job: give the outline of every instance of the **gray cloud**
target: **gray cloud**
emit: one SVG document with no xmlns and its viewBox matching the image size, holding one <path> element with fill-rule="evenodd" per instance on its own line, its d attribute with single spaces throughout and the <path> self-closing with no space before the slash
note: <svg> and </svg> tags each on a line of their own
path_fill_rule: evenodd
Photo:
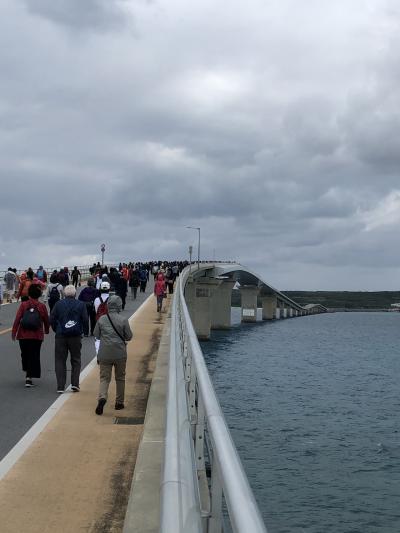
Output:
<svg viewBox="0 0 400 533">
<path fill-rule="evenodd" d="M 0 264 L 7 265 L 81 263 L 98 257 L 100 243 L 106 241 L 109 260 L 186 256 L 188 244 L 196 245 L 197 233 L 185 227 L 201 225 L 203 256 L 240 260 L 265 276 L 274 285 L 281 288 L 397 288 L 395 266 L 400 260 L 396 231 L 400 221 L 399 172 L 400 134 L 398 84 L 399 76 L 398 11 L 394 0 L 344 2 L 309 2 L 306 7 L 293 0 L 268 3 L 252 0 L 248 7 L 233 1 L 227 15 L 225 3 L 207 0 L 199 6 L 178 1 L 51 1 L 7 0 L 0 5 L 0 68 L 3 74 L 0 89 L 0 183 L 5 199 L 0 210 Z M 134 12 L 135 34 L 130 30 Z"/>
</svg>

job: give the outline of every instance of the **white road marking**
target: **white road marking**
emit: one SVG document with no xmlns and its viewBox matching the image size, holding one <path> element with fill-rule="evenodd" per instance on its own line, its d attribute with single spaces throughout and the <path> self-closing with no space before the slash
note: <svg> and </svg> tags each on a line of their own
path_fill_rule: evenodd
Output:
<svg viewBox="0 0 400 533">
<path fill-rule="evenodd" d="M 1 481 L 14 465 L 31 445 L 65 403 L 72 396 L 64 393 L 56 400 L 38 420 L 0 462 L 0 479 Z M 82 382 L 97 365 L 97 357 L 94 357 L 83 370 L 80 375 L 80 382 Z M 134 316 L 137 315 L 147 302 L 152 296 L 153 296 L 151 293 L 146 299 L 130 317 L 128 322 L 131 322 Z M 66 390 L 67 393 L 71 391 L 70 385 Z"/>
</svg>

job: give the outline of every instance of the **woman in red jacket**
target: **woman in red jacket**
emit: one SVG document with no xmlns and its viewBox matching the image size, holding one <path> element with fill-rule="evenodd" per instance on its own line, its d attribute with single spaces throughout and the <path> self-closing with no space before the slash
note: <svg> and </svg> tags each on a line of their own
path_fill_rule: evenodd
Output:
<svg viewBox="0 0 400 533">
<path fill-rule="evenodd" d="M 41 378 L 40 352 L 45 333 L 49 334 L 49 320 L 47 308 L 44 304 L 38 301 L 42 293 L 37 284 L 31 284 L 28 290 L 28 300 L 21 303 L 15 318 L 12 330 L 12 340 L 19 340 L 22 362 L 22 368 L 26 375 L 25 387 L 33 387 L 32 378 Z"/>
<path fill-rule="evenodd" d="M 164 277 L 160 272 L 157 276 L 157 281 L 155 282 L 154 289 L 154 293 L 156 297 L 157 301 L 157 312 L 161 312 L 162 308 L 163 299 L 166 295 L 166 287 L 164 279 Z"/>
</svg>

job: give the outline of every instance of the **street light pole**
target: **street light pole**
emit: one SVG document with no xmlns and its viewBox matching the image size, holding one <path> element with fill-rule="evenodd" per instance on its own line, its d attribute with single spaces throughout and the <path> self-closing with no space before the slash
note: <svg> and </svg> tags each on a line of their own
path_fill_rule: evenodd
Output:
<svg viewBox="0 0 400 533">
<path fill-rule="evenodd" d="M 193 248 L 191 244 L 189 247 L 189 273 L 191 273 L 192 259 L 192 254 Z"/>
<path fill-rule="evenodd" d="M 198 231 L 198 255 L 197 259 L 198 271 L 200 267 L 200 247 L 201 233 L 201 229 L 202 228 L 198 227 L 187 226 L 188 229 L 194 229 Z"/>
</svg>

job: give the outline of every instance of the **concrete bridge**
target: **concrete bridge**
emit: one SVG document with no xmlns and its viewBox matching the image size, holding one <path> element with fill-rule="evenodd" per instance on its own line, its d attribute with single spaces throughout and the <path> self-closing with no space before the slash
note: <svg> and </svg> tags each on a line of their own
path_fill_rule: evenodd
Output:
<svg viewBox="0 0 400 533">
<path fill-rule="evenodd" d="M 300 316 L 326 311 L 315 306 L 302 307 L 243 266 L 235 263 L 202 263 L 185 269 L 177 280 L 173 298 L 168 296 L 164 313 L 157 314 L 154 296 L 141 295 L 138 302 L 129 301 L 124 313 L 129 316 L 135 335 L 128 347 L 126 410 L 122 418 L 109 406 L 100 421 L 93 411 L 98 380 L 92 340 L 83 338 L 84 358 L 88 363 L 81 375 L 82 389 L 79 395 L 65 395 L 55 401 L 51 375 L 53 339 L 46 340 L 44 348 L 46 375 L 28 405 L 35 408 L 35 413 L 27 413 L 26 393 L 19 384 L 20 378 L 13 376 L 17 366 L 13 365 L 0 378 L 0 384 L 9 400 L 0 421 L 6 446 L 0 464 L 0 512 L 3 530 L 12 533 L 23 531 L 50 533 L 77 531 L 139 533 L 219 533 L 225 530 L 224 522 L 229 522 L 232 531 L 244 533 L 265 533 L 266 529 L 210 379 L 198 339 L 209 337 L 212 328 L 230 328 L 232 290 L 240 290 L 243 322 L 257 321 L 257 299 L 261 299 L 263 319 L 270 320 Z M 4 321 L 0 333 L 0 348 L 6 359 L 12 361 L 15 353 L 8 335 L 17 304 L 8 304 L 2 311 Z M 40 400 L 44 400 L 45 411 L 41 412 Z M 24 414 L 24 429 L 20 426 Z"/>
<path fill-rule="evenodd" d="M 311 304 L 303 307 L 266 282 L 258 275 L 242 265 L 235 263 L 210 263 L 192 267 L 185 288 L 185 297 L 197 336 L 203 340 L 208 339 L 212 329 L 229 329 L 231 325 L 231 308 L 232 290 L 236 287 L 240 291 L 241 299 L 241 316 L 242 322 L 253 322 L 257 320 L 258 301 L 261 300 L 263 320 L 272 320 L 296 317 L 327 312 L 325 306 Z"/>
</svg>

